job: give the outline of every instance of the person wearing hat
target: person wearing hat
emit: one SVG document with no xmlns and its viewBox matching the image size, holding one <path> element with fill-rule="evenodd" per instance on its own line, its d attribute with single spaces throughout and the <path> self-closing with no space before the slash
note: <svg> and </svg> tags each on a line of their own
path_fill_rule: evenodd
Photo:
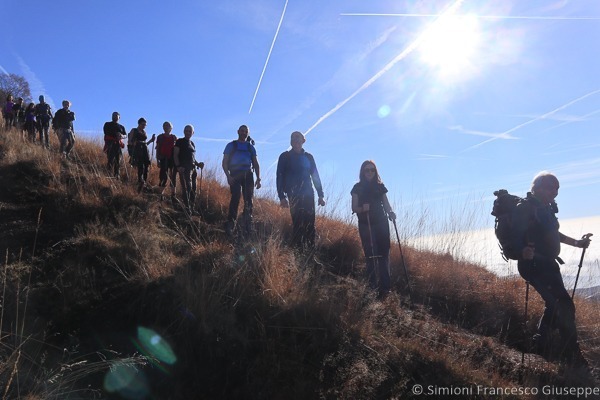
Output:
<svg viewBox="0 0 600 400">
<path fill-rule="evenodd" d="M 35 106 L 35 114 L 40 144 L 44 145 L 47 149 L 49 146 L 49 134 L 48 136 L 51 120 L 52 122 L 52 111 L 50 106 L 47 102 L 46 104 L 44 95 L 40 95 L 39 98 L 40 103 Z"/>
</svg>

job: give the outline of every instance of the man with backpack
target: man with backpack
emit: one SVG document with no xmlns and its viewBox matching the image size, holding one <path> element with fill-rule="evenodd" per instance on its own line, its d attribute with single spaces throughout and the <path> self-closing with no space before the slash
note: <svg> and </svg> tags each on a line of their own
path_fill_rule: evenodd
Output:
<svg viewBox="0 0 600 400">
<path fill-rule="evenodd" d="M 158 135 L 156 142 L 157 147 L 156 150 L 157 162 L 160 170 L 159 173 L 159 186 L 165 188 L 168 180 L 170 182 L 171 192 L 171 198 L 175 197 L 176 179 L 177 170 L 174 167 L 173 152 L 177 138 L 174 134 L 171 134 L 173 126 L 170 122 L 167 121 L 163 123 L 164 133 Z"/>
<path fill-rule="evenodd" d="M 35 106 L 35 115 L 37 123 L 37 127 L 39 134 L 39 138 L 40 144 L 44 145 L 47 149 L 49 146 L 49 132 L 50 124 L 52 120 L 52 111 L 48 103 L 46 103 L 44 95 L 40 95 L 39 98 L 40 103 Z"/>
<path fill-rule="evenodd" d="M 119 124 L 120 114 L 117 112 L 112 112 L 112 121 L 105 123 L 103 128 L 105 145 L 104 150 L 107 154 L 108 163 L 106 164 L 109 171 L 114 173 L 115 178 L 120 178 L 120 162 L 122 154 L 122 149 L 124 146 L 123 139 L 128 136 L 123 125 Z"/>
<path fill-rule="evenodd" d="M 513 241 L 511 246 L 517 256 L 519 274 L 533 286 L 545 302 L 545 308 L 538 326 L 538 331 L 533 340 L 536 352 L 546 355 L 552 330 L 558 328 L 561 339 L 561 357 L 567 361 L 578 364 L 586 364 L 579 347 L 575 319 L 575 306 L 563 283 L 559 265 L 563 263 L 559 256 L 561 243 L 580 248 L 587 248 L 591 242 L 587 236 L 580 240 L 573 239 L 559 232 L 559 224 L 555 214 L 559 211 L 554 200 L 558 194 L 559 182 L 555 175 L 543 170 L 534 177 L 530 193 L 517 204 L 513 220 Z"/>
<path fill-rule="evenodd" d="M 194 132 L 194 128 L 191 124 L 184 127 L 184 137 L 176 140 L 173 150 L 173 160 L 175 167 L 180 175 L 180 179 L 184 204 L 186 209 L 191 215 L 195 214 L 194 206 L 196 193 L 196 180 L 197 176 L 196 167 L 201 169 L 205 166 L 203 162 L 197 162 L 195 158 L 195 144 L 190 140 Z"/>
<path fill-rule="evenodd" d="M 53 119 L 53 128 L 57 133 L 60 143 L 60 153 L 67 159 L 69 159 L 71 151 L 75 143 L 75 137 L 73 125 L 73 121 L 75 120 L 75 116 L 74 112 L 70 110 L 71 103 L 67 99 L 62 101 L 63 108 L 57 111 Z"/>
<path fill-rule="evenodd" d="M 278 161 L 276 177 L 277 190 L 282 208 L 290 208 L 293 226 L 293 236 L 292 241 L 296 246 L 312 248 L 315 243 L 315 206 L 313 185 L 318 192 L 318 206 L 325 206 L 324 193 L 314 157 L 302 148 L 306 140 L 304 134 L 298 131 L 291 133 L 291 150 L 283 152 L 280 156 Z"/>
<path fill-rule="evenodd" d="M 258 189 L 261 187 L 260 168 L 254 146 L 254 142 L 249 135 L 249 128 L 245 125 L 241 125 L 238 130 L 238 139 L 227 144 L 223 153 L 222 167 L 226 175 L 230 189 L 231 197 L 229 206 L 228 217 L 225 228 L 228 236 L 232 236 L 236 224 L 239 204 L 241 195 L 243 195 L 244 203 L 244 207 L 242 216 L 243 222 L 243 229 L 246 234 L 250 233 L 252 229 L 252 223 L 253 201 L 254 188 Z M 255 183 L 252 169 L 256 174 L 256 181 Z"/>
</svg>

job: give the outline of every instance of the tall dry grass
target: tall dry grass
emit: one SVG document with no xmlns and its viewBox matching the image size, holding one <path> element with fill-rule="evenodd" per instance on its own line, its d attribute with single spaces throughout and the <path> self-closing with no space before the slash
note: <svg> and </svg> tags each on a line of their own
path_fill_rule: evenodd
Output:
<svg viewBox="0 0 600 400">
<path fill-rule="evenodd" d="M 523 367 L 519 360 L 543 306 L 532 292 L 528 318 L 524 314 L 524 283 L 519 279 L 500 279 L 480 266 L 461 262 L 445 253 L 417 251 L 401 242 L 413 297 L 411 303 L 397 242 L 392 246 L 391 265 L 394 292 L 384 301 L 378 301 L 364 281 L 364 260 L 356 227 L 346 221 L 319 215 L 316 254 L 298 252 L 287 245 L 290 233 L 290 213 L 265 197 L 255 199 L 256 235 L 231 244 L 222 230 L 230 193 L 217 179 L 218 167 L 204 175 L 197 203 L 202 217 L 190 216 L 161 198 L 158 191 L 137 194 L 134 178 L 127 183 L 111 179 L 98 143 L 79 139 L 73 162 L 59 159 L 54 138 L 50 152 L 22 141 L 12 132 L 0 132 L 0 172 L 12 178 L 3 180 L 12 190 L 0 199 L 22 223 L 19 239 L 29 237 L 29 241 L 10 241 L 0 277 L 3 283 L 0 346 L 0 380 L 4 388 L 3 398 L 105 398 L 110 391 L 123 395 L 135 389 L 140 397 L 169 398 L 410 398 L 412 385 L 498 385 L 589 384 L 594 377 L 571 375 L 558 365 L 529 354 Z M 598 364 L 598 309 L 593 303 L 577 300 L 582 347 L 594 365 Z M 177 361 L 171 363 L 136 333 L 142 327 L 156 332 L 152 343 L 167 343 Z M 107 378 L 123 372 L 117 365 L 128 365 L 136 376 L 127 387 L 106 386 Z M 406 223 L 400 225 L 402 239 L 415 227 Z M 150 182 L 158 182 L 155 167 L 150 174 Z"/>
</svg>

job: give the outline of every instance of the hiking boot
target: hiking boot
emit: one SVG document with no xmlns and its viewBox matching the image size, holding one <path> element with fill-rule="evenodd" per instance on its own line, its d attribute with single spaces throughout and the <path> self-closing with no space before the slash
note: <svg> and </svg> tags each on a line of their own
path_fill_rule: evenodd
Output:
<svg viewBox="0 0 600 400">
<path fill-rule="evenodd" d="M 234 221 L 227 221 L 225 225 L 225 232 L 228 237 L 233 237 L 234 225 L 235 224 Z"/>
</svg>

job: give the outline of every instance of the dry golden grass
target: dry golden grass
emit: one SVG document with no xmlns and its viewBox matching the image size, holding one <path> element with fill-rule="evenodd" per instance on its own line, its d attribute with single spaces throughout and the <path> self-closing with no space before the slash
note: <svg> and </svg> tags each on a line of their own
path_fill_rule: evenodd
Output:
<svg viewBox="0 0 600 400">
<path fill-rule="evenodd" d="M 363 280 L 364 257 L 355 225 L 323 216 L 317 218 L 317 265 L 312 254 L 300 253 L 287 246 L 290 230 L 289 212 L 267 198 L 255 199 L 256 236 L 232 245 L 221 230 L 227 214 L 229 191 L 216 180 L 220 168 L 207 166 L 197 201 L 203 217 L 187 215 L 160 198 L 155 191 L 138 195 L 133 177 L 128 183 L 110 179 L 99 143 L 78 139 L 73 162 L 60 160 L 54 138 L 50 152 L 0 131 L 0 170 L 18 179 L 5 180 L 12 190 L 0 199 L 5 215 L 15 215 L 23 228 L 18 238 L 36 238 L 37 248 L 25 242 L 12 240 L 6 254 L 0 277 L 3 283 L 0 346 L 0 381 L 6 398 L 79 398 L 103 393 L 103 381 L 114 362 L 124 361 L 137 367 L 144 386 L 156 398 L 408 398 L 413 384 L 445 386 L 476 385 L 493 386 L 590 385 L 594 377 L 569 375 L 562 367 L 529 354 L 521 367 L 521 355 L 544 305 L 532 289 L 527 320 L 524 314 L 524 283 L 519 279 L 501 279 L 479 266 L 460 262 L 448 255 L 418 251 L 405 245 L 402 252 L 411 278 L 412 304 L 409 300 L 398 246 L 392 246 L 391 262 L 394 292 L 384 301 L 377 301 Z M 598 306 L 592 302 L 576 299 L 582 346 L 594 366 L 600 361 Z M 134 334 L 139 327 L 151 328 L 171 346 L 178 362 L 168 365 L 146 351 Z M 156 167 L 151 172 L 150 181 L 157 182 Z M 42 209 L 39 223 L 35 216 Z"/>
</svg>

